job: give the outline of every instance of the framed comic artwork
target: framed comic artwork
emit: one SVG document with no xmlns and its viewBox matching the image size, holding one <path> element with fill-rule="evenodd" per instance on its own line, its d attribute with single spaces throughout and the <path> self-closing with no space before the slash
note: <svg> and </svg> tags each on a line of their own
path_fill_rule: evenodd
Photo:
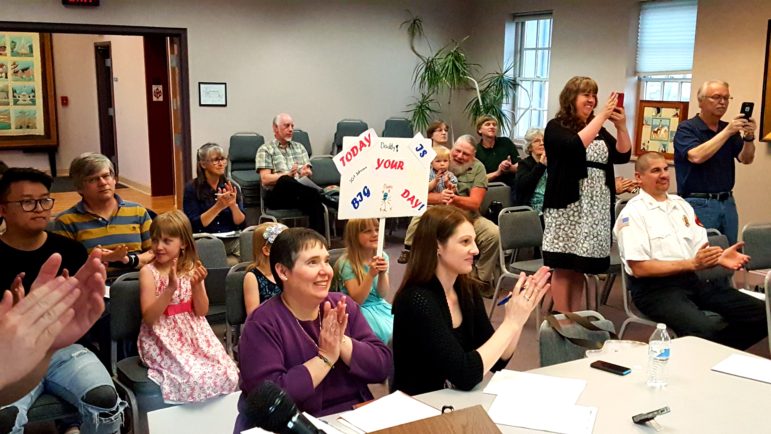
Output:
<svg viewBox="0 0 771 434">
<path fill-rule="evenodd" d="M 688 111 L 688 102 L 683 102 L 642 100 L 638 103 L 636 124 L 636 137 L 633 155 L 638 156 L 649 151 L 655 151 L 663 153 L 671 161 L 674 157 L 674 149 L 673 142 L 679 123 L 687 119 Z"/>
</svg>

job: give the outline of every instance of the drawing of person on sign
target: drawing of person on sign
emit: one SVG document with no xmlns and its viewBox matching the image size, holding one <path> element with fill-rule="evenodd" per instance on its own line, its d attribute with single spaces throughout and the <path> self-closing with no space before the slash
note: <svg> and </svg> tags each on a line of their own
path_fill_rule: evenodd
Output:
<svg viewBox="0 0 771 434">
<path fill-rule="evenodd" d="M 390 194 L 393 186 L 386 184 L 383 185 L 382 202 L 380 207 L 380 211 L 386 212 L 392 209 Z"/>
</svg>

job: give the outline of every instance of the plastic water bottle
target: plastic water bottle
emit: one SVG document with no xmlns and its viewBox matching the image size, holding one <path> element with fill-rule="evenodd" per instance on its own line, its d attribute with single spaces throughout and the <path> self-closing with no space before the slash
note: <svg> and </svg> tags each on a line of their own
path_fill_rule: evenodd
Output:
<svg viewBox="0 0 771 434">
<path fill-rule="evenodd" d="M 666 379 L 665 374 L 666 368 L 670 355 L 670 337 L 667 332 L 666 325 L 662 323 L 658 323 L 656 329 L 649 339 L 649 350 L 648 373 L 647 385 L 650 387 L 660 388 L 666 385 Z"/>
</svg>

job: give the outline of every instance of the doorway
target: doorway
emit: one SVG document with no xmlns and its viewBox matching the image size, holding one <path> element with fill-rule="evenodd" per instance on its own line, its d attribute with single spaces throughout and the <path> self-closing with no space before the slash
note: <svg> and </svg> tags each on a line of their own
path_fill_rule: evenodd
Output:
<svg viewBox="0 0 771 434">
<path fill-rule="evenodd" d="M 116 141 L 113 80 L 112 63 L 111 42 L 98 42 L 94 43 L 96 74 L 100 146 L 100 152 L 111 160 L 117 171 L 119 167 Z"/>
<path fill-rule="evenodd" d="M 146 89 L 148 113 L 152 104 L 157 111 L 161 104 L 166 107 L 163 111 L 167 112 L 175 111 L 173 126 L 171 119 L 165 123 L 163 139 L 155 142 L 150 138 L 150 146 L 151 154 L 146 167 L 150 169 L 155 166 L 150 172 L 161 173 L 166 177 L 168 189 L 164 188 L 164 195 L 181 194 L 184 188 L 184 183 L 192 179 L 190 116 L 190 106 L 187 37 L 187 30 L 183 28 L 167 28 L 131 26 L 58 23 L 43 23 L 0 21 L 0 28 L 7 31 L 49 33 L 63 33 L 89 35 L 115 35 L 140 36 L 145 39 L 145 49 L 149 40 L 154 47 L 174 47 L 174 59 L 169 49 L 155 51 L 159 65 L 152 70 L 166 72 L 162 85 L 164 94 L 163 101 L 153 100 L 153 83 L 157 81 L 157 73 L 153 72 L 154 77 L 146 76 Z M 100 110 L 99 133 L 101 151 L 117 161 L 118 157 L 116 136 L 114 99 L 105 97 L 104 103 L 113 109 Z M 152 178 L 151 182 L 153 196 L 157 195 L 155 185 L 162 186 L 164 182 L 156 182 Z M 107 55 L 106 51 L 101 51 L 94 47 L 94 58 Z M 124 165 L 134 156 L 124 152 L 122 157 Z M 168 76 L 172 68 L 175 78 L 169 83 Z M 152 131 L 157 131 L 157 126 L 148 120 L 148 127 L 153 127 Z M 171 101 L 167 95 L 174 95 L 174 106 Z M 107 113 L 103 128 L 102 113 Z M 112 136 L 112 151 L 109 144 L 109 136 Z M 162 157 L 157 158 L 155 151 L 162 153 Z M 163 60 L 159 59 L 158 53 L 163 53 Z M 107 143 L 106 147 L 101 143 L 104 138 Z M 169 172 L 177 174 L 177 176 L 169 176 Z M 107 82 L 102 83 L 107 89 Z M 169 89 L 172 84 L 176 89 Z M 113 82 L 110 78 L 110 89 Z M 110 134 L 110 123 L 113 129 Z"/>
</svg>

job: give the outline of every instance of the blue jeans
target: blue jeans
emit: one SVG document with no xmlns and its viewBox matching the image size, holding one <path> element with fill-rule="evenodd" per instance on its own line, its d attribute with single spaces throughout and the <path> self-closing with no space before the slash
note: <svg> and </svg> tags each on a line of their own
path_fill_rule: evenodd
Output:
<svg viewBox="0 0 771 434">
<path fill-rule="evenodd" d="M 80 430 L 82 434 L 109 434 L 118 432 L 123 421 L 122 411 L 128 405 L 115 394 L 116 400 L 112 407 L 101 407 L 89 404 L 84 399 L 87 393 L 100 386 L 108 386 L 114 390 L 112 379 L 106 369 L 92 352 L 77 344 L 73 344 L 58 351 L 53 355 L 46 374 L 42 381 L 29 393 L 8 407 L 13 406 L 19 408 L 12 434 L 23 434 L 24 427 L 28 421 L 27 414 L 28 410 L 44 391 L 57 396 L 77 407 L 80 414 L 81 422 Z"/>
<path fill-rule="evenodd" d="M 733 245 L 737 242 L 738 234 L 738 216 L 734 198 L 732 196 L 724 201 L 713 199 L 698 198 L 690 197 L 685 199 L 693 208 L 697 216 L 705 228 L 712 228 L 717 229 L 728 238 L 729 245 Z"/>
</svg>

